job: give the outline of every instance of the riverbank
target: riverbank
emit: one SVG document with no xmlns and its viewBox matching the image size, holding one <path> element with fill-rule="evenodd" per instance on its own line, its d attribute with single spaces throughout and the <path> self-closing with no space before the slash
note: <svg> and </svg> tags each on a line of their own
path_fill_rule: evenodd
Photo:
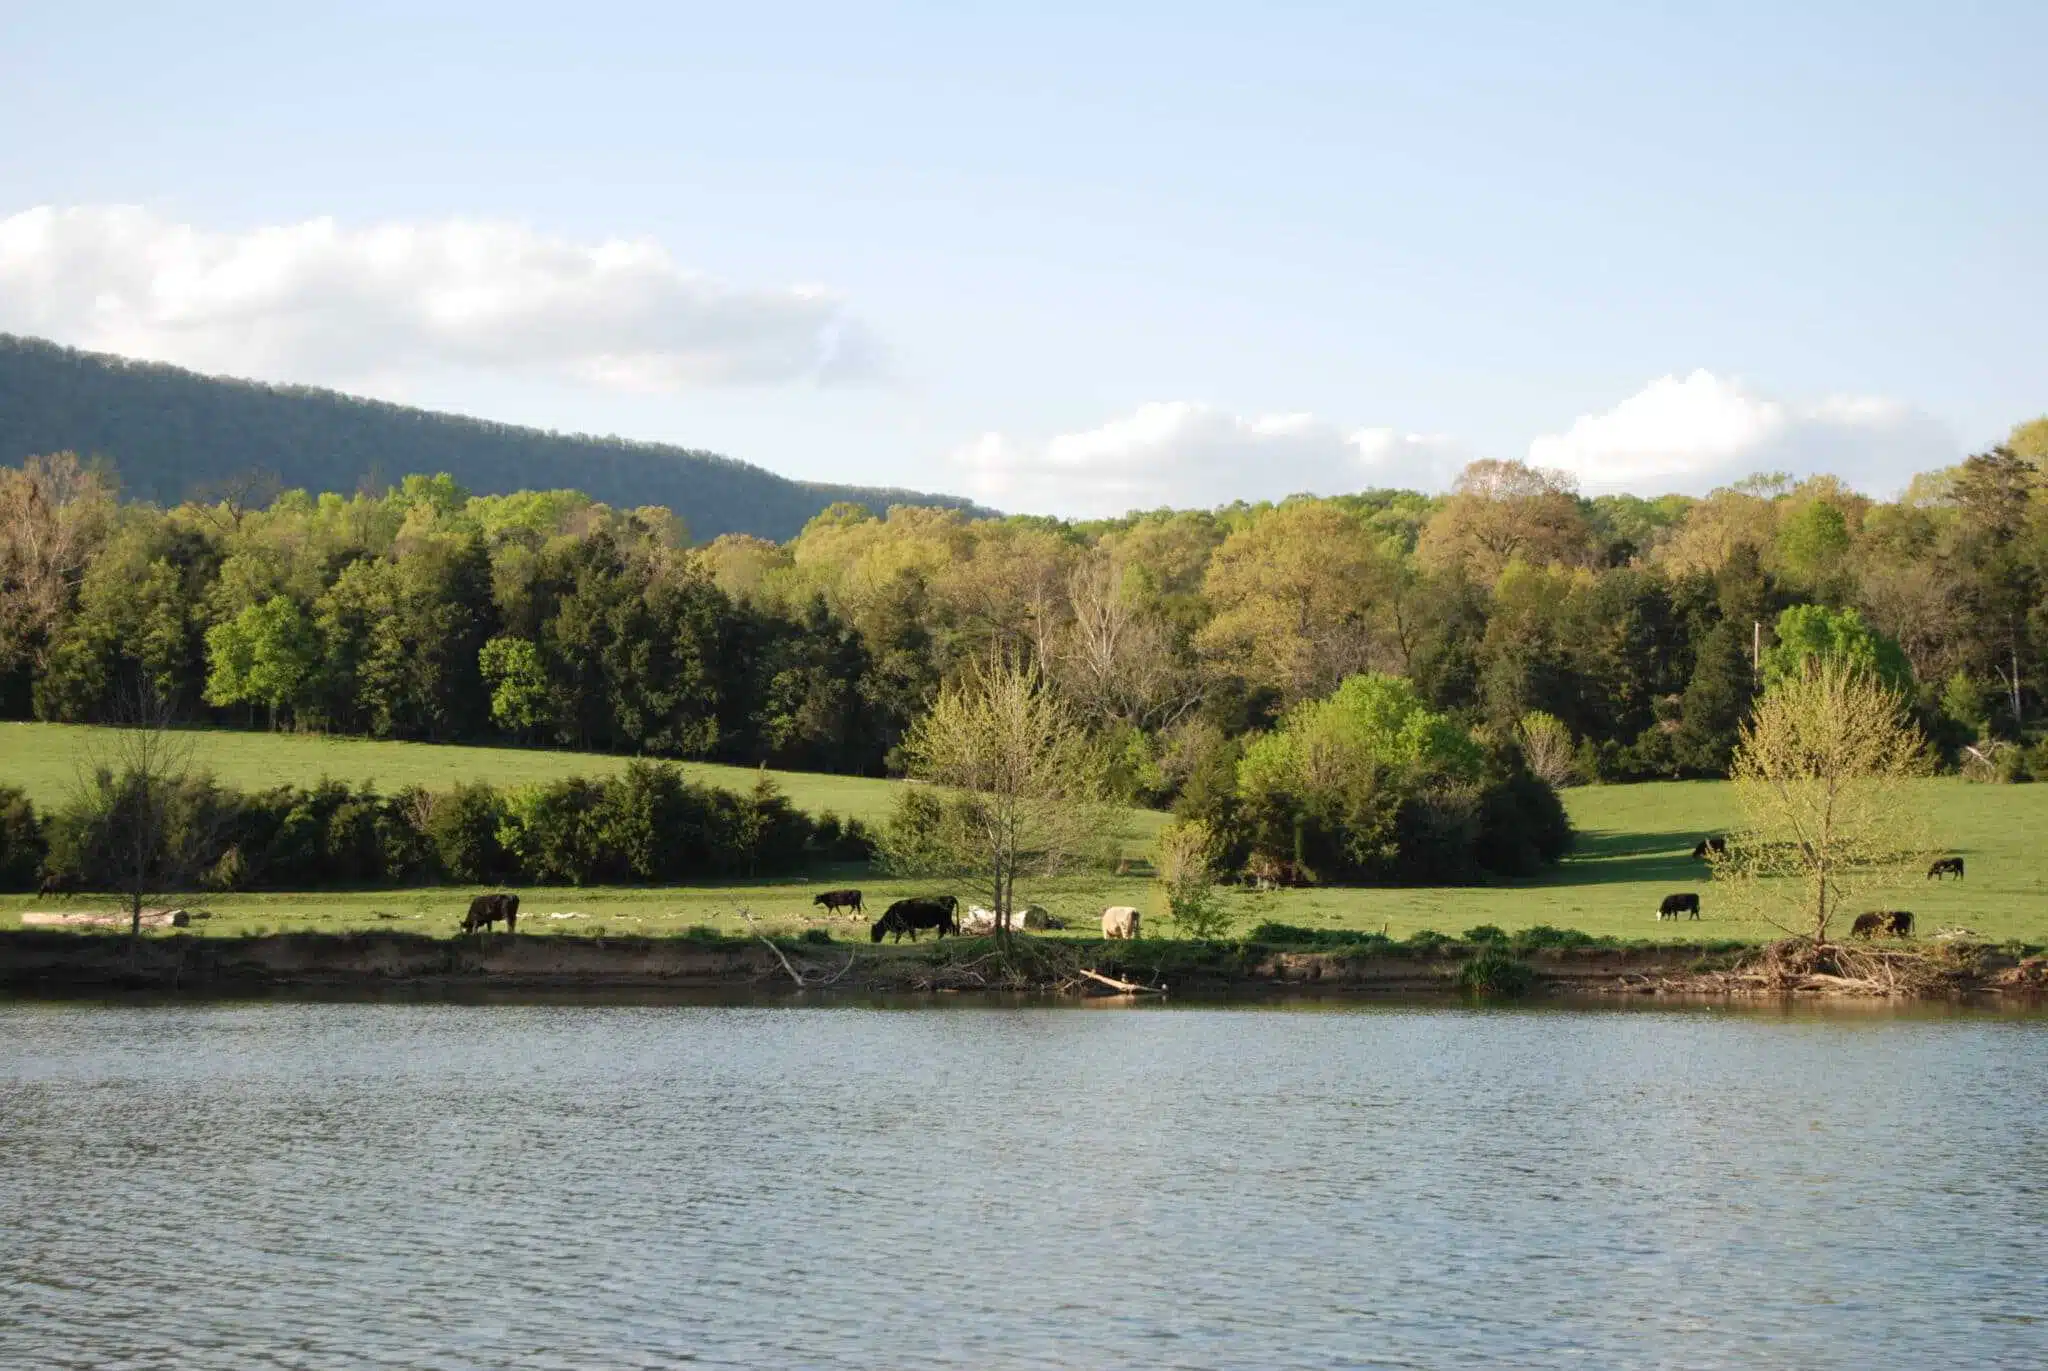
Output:
<svg viewBox="0 0 2048 1371">
<path fill-rule="evenodd" d="M 1664 944 L 1551 947 L 1517 951 L 1453 942 L 1422 946 L 1287 948 L 1256 943 L 1112 942 L 1019 938 L 1007 953 L 988 938 L 887 946 L 787 939 L 503 936 L 437 938 L 409 932 L 297 933 L 231 938 L 152 935 L 133 942 L 123 936 L 63 931 L 0 931 L 0 989 L 47 995 L 89 995 L 113 989 L 208 993 L 274 988 L 489 987 L 536 990 L 706 988 L 879 993 L 1065 992 L 1083 995 L 1215 994 L 1268 989 L 1355 994 L 1483 991 L 1636 994 L 1884 993 L 1927 997 L 1974 993 L 2039 993 L 2048 988 L 2048 960 L 2026 948 L 1976 946 L 1928 950 L 1915 964 L 1916 973 L 1880 987 L 1810 966 L 1774 979 L 1758 972 L 1757 949 Z"/>
</svg>

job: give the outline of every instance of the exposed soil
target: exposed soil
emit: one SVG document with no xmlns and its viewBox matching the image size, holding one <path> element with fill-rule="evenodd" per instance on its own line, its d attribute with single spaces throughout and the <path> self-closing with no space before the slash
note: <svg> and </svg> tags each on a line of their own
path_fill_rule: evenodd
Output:
<svg viewBox="0 0 2048 1371">
<path fill-rule="evenodd" d="M 402 932 L 304 933 L 232 938 L 150 934 L 137 941 L 101 933 L 25 930 L 0 932 L 0 988 L 59 995 L 121 988 L 200 992 L 275 987 L 484 986 L 549 990 L 725 987 L 794 990 L 799 977 L 807 988 L 865 992 L 1054 991 L 1076 994 L 1219 993 L 1267 988 L 1356 994 L 1451 992 L 1469 948 L 1453 946 L 1434 953 L 1345 950 L 1293 951 L 1229 944 L 1071 942 L 1020 937 L 1007 955 L 986 939 L 879 948 L 847 942 L 822 945 L 739 939 L 484 936 L 446 939 Z M 1769 948 L 1741 956 L 1687 946 L 1541 949 L 1523 955 L 1540 989 L 1587 993 L 1726 995 L 1808 991 L 1929 996 L 1984 991 L 2040 993 L 2048 989 L 2048 958 L 2011 956 L 1986 947 L 1927 959 L 1886 986 L 1857 981 L 1833 963 L 1768 962 Z"/>
</svg>

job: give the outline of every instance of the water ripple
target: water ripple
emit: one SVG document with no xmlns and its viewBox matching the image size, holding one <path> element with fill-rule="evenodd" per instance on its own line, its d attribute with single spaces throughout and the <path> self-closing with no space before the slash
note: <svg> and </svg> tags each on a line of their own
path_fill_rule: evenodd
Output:
<svg viewBox="0 0 2048 1371">
<path fill-rule="evenodd" d="M 0 1364 L 62 1368 L 281 1368 L 1054 1367 L 1832 1367 L 2048 1364 L 2042 1196 L 2048 1193 L 2048 1020 L 1440 1010 L 1073 1012 L 1063 1010 L 282 1004 L 98 1007 L 0 1004 Z"/>
</svg>

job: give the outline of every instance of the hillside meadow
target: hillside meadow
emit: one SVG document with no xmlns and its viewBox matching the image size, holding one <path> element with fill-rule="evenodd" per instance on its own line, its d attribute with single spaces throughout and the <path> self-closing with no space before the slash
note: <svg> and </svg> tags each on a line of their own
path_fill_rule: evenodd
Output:
<svg viewBox="0 0 2048 1371">
<path fill-rule="evenodd" d="M 1574 857 L 1538 880 L 1492 887 L 1322 888 L 1224 895 L 1241 931 L 1263 920 L 1309 927 L 1385 931 L 1398 939 L 1427 928 L 1452 935 L 1484 923 L 1510 930 L 1540 924 L 1638 940 L 1769 939 L 1776 929 L 1727 916 L 1691 847 L 1702 835 L 1728 828 L 1737 818 L 1728 783 L 1705 781 L 1581 787 L 1563 793 L 1580 840 Z M 1918 782 L 1939 840 L 1970 863 L 1965 882 L 1918 882 L 1885 903 L 1914 910 L 1921 930 L 1960 924 L 1990 939 L 2048 940 L 2048 785 L 1993 786 L 1943 778 Z M 744 908 L 771 931 L 827 928 L 838 937 L 864 937 L 864 926 L 814 911 L 810 896 L 831 885 L 858 884 L 875 912 L 894 897 L 949 888 L 971 899 L 965 883 L 884 879 L 857 867 L 819 871 L 813 880 L 674 887 L 531 888 L 523 891 L 521 931 L 539 934 L 666 934 L 700 926 L 742 932 Z M 477 778 L 502 785 L 616 772 L 626 758 L 539 750 L 439 746 L 277 734 L 195 732 L 195 760 L 226 783 L 244 787 L 332 778 L 438 788 Z M 474 890 L 456 886 L 192 896 L 214 916 L 198 927 L 207 933 L 391 928 L 450 933 Z M 0 723 L 0 783 L 21 786 L 41 805 L 62 803 L 93 730 L 55 725 Z M 1094 873 L 1038 882 L 1025 892 L 1086 934 L 1105 904 L 1134 904 L 1147 912 L 1149 935 L 1170 934 L 1155 887 L 1142 877 Z M 882 822 L 900 781 L 770 771 L 797 806 Z M 1706 916 L 1699 922 L 1657 922 L 1653 915 L 1664 893 L 1700 890 Z M 744 768 L 685 763 L 691 780 L 738 788 L 753 785 L 757 773 Z M 0 896 L 0 926 L 16 926 L 21 910 L 93 903 Z M 1165 816 L 1134 810 L 1125 849 L 1139 854 Z"/>
</svg>

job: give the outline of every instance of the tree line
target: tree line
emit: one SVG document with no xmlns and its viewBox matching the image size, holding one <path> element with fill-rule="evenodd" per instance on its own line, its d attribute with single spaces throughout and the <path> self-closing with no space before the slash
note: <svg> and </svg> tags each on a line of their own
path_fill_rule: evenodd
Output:
<svg viewBox="0 0 2048 1371">
<path fill-rule="evenodd" d="M 136 895 L 169 891 L 304 890 L 339 885 L 678 883 L 687 880 L 792 874 L 817 864 L 867 860 L 874 841 L 858 820 L 799 812 L 766 776 L 747 794 L 693 784 L 672 764 L 637 760 L 616 776 L 504 788 L 473 782 L 442 793 L 412 786 L 389 794 L 337 781 L 252 791 L 232 789 L 182 765 L 165 767 L 129 755 L 138 749 L 177 747 L 176 737 L 137 732 L 123 737 L 118 762 L 94 767 L 75 796 L 43 815 L 18 789 L 0 787 L 0 891 L 119 891 Z"/>
<path fill-rule="evenodd" d="M 118 501 L 111 475 L 60 455 L 0 471 L 0 715 L 99 721 L 139 682 L 197 721 L 429 740 L 486 740 L 873 775 L 904 771 L 909 733 L 949 683 L 994 659 L 1032 663 L 1080 721 L 1122 799 L 1161 804 L 1209 793 L 1308 707 L 1362 674 L 1402 681 L 1418 707 L 1484 739 L 1515 742 L 1551 782 L 1726 775 L 1741 722 L 1774 659 L 1842 639 L 1884 660 L 1929 735 L 1955 760 L 2035 738 L 2048 664 L 2048 421 L 2035 421 L 1998 448 L 1915 480 L 1898 500 L 1875 501 L 1833 478 L 1753 477 L 1702 497 L 1581 496 L 1562 475 L 1511 462 L 1476 461 L 1443 496 L 1396 490 L 1079 522 L 912 507 L 831 506 L 783 544 L 735 534 L 692 546 L 680 510 L 615 508 L 567 490 L 478 497 L 444 476 L 412 476 L 381 492 L 220 496 L 169 507 Z"/>
</svg>

